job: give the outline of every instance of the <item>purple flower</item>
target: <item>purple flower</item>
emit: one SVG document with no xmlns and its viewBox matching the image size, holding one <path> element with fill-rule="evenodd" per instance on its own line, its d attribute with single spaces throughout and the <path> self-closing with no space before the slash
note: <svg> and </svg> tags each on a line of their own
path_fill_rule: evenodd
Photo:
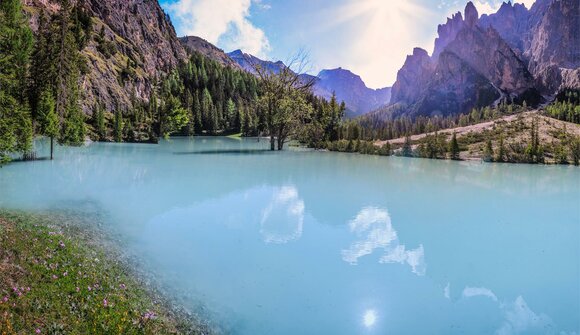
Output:
<svg viewBox="0 0 580 335">
<path fill-rule="evenodd" d="M 156 318 L 156 314 L 154 312 L 148 311 L 143 315 L 143 317 L 145 320 L 154 319 Z"/>
<path fill-rule="evenodd" d="M 35 331 L 36 334 L 40 334 L 41 332 L 41 330 L 37 328 Z"/>
<path fill-rule="evenodd" d="M 88 290 L 91 291 L 92 291 L 92 290 L 91 286 L 88 286 Z"/>
<path fill-rule="evenodd" d="M 76 292 L 79 292 L 80 290 L 80 288 L 78 287 L 76 287 Z"/>
<path fill-rule="evenodd" d="M 126 285 L 124 284 L 120 284 L 120 288 L 124 290 L 126 289 Z"/>
<path fill-rule="evenodd" d="M 103 305 L 104 307 L 108 307 L 108 303 L 107 299 L 104 299 L 103 301 Z"/>
<path fill-rule="evenodd" d="M 65 277 L 69 274 L 68 273 L 66 270 L 63 274 L 64 278 Z"/>
</svg>

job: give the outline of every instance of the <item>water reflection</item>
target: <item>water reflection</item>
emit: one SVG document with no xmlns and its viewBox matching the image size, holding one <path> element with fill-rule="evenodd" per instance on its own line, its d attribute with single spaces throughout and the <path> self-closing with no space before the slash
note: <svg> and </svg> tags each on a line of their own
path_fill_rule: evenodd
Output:
<svg viewBox="0 0 580 335">
<path fill-rule="evenodd" d="M 484 297 L 489 299 L 496 303 L 502 317 L 503 321 L 494 334 L 498 335 L 527 334 L 555 334 L 555 326 L 551 318 L 545 314 L 535 312 L 529 307 L 527 303 L 521 295 L 517 297 L 514 301 L 501 302 L 493 291 L 484 287 L 465 287 L 462 293 L 462 299 L 469 299 L 475 297 Z M 559 334 L 568 334 L 563 331 Z"/>
<path fill-rule="evenodd" d="M 422 245 L 415 249 L 407 250 L 406 246 L 400 243 L 398 239 L 397 233 L 393 227 L 389 213 L 386 210 L 375 207 L 368 207 L 362 209 L 353 220 L 348 223 L 351 232 L 356 235 L 359 239 L 351 244 L 349 248 L 341 251 L 343 260 L 351 264 L 356 265 L 361 257 L 372 254 L 377 249 L 382 249 L 384 253 L 379 260 L 380 263 L 394 263 L 407 264 L 412 268 L 412 272 L 421 276 L 425 274 L 426 268 L 424 257 L 424 249 Z"/>
<path fill-rule="evenodd" d="M 268 243 L 283 244 L 300 238 L 302 235 L 304 219 L 304 212 L 305 206 L 303 200 L 299 198 L 297 189 L 293 186 L 286 186 L 274 189 L 272 197 L 267 207 L 262 212 L 262 216 L 260 224 L 260 232 L 265 242 Z"/>
</svg>

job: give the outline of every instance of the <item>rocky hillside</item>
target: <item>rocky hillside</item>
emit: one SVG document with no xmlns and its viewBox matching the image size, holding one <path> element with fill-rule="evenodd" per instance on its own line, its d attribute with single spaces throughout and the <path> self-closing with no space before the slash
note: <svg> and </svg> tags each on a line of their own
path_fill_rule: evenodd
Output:
<svg viewBox="0 0 580 335">
<path fill-rule="evenodd" d="M 575 0 L 538 0 L 530 10 L 519 4 L 504 3 L 495 14 L 480 17 L 474 5 L 469 1 L 464 12 L 455 14 L 444 24 L 438 27 L 438 34 L 432 56 L 422 49 L 415 49 L 399 72 L 393 90 L 391 102 L 406 105 L 406 113 L 410 115 L 446 115 L 468 112 L 471 108 L 493 105 L 503 101 L 536 104 L 565 87 L 580 87 L 580 63 L 579 2 Z"/>
<path fill-rule="evenodd" d="M 187 36 L 181 37 L 179 39 L 184 48 L 188 51 L 192 51 L 197 52 L 209 58 L 217 61 L 225 66 L 229 66 L 235 68 L 241 68 L 238 63 L 232 60 L 223 50 L 219 48 L 207 41 L 199 37 L 193 36 Z"/>
<path fill-rule="evenodd" d="M 82 78 L 83 104 L 86 113 L 91 114 L 94 104 L 98 101 L 109 110 L 113 110 L 118 106 L 129 109 L 133 99 L 148 100 L 155 80 L 175 68 L 181 60 L 186 59 L 186 52 L 177 38 L 175 31 L 169 19 L 156 0 L 78 0 L 80 5 L 92 16 L 92 36 L 83 52 L 88 62 L 89 73 Z M 38 28 L 38 20 L 41 13 L 48 15 L 55 13 L 60 8 L 57 0 L 25 0 L 26 9 L 30 14 L 31 25 L 34 30 Z"/>
</svg>

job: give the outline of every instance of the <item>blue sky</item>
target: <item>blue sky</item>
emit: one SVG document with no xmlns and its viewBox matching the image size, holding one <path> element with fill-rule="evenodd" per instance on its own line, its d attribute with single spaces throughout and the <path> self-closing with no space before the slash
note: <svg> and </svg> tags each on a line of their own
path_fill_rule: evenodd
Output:
<svg viewBox="0 0 580 335">
<path fill-rule="evenodd" d="M 161 0 L 161 5 L 170 15 L 179 36 L 194 35 L 204 38 L 228 52 L 239 49 L 268 60 L 287 60 L 300 49 L 309 53 L 310 64 L 308 73 L 316 74 L 322 69 L 341 67 L 346 68 L 360 75 L 368 86 L 374 88 L 390 86 L 395 82 L 397 72 L 414 47 L 419 46 L 431 53 L 438 24 L 444 23 L 447 17 L 465 7 L 467 0 L 232 0 Z M 494 12 L 501 4 L 502 0 L 474 0 L 480 14 Z M 520 0 L 529 8 L 535 0 Z"/>
</svg>

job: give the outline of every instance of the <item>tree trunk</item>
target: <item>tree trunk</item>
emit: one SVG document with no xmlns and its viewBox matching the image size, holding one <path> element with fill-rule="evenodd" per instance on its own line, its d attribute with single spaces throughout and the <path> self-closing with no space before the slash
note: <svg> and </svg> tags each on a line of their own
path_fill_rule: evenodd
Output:
<svg viewBox="0 0 580 335">
<path fill-rule="evenodd" d="M 284 142 L 285 142 L 282 136 L 279 136 L 278 139 L 278 150 L 283 150 Z"/>
<path fill-rule="evenodd" d="M 54 137 L 51 137 L 50 140 L 50 160 L 53 160 L 54 142 Z"/>
<path fill-rule="evenodd" d="M 271 150 L 270 148 L 271 151 L 275 151 L 275 138 L 272 134 L 270 137 Z"/>
</svg>

